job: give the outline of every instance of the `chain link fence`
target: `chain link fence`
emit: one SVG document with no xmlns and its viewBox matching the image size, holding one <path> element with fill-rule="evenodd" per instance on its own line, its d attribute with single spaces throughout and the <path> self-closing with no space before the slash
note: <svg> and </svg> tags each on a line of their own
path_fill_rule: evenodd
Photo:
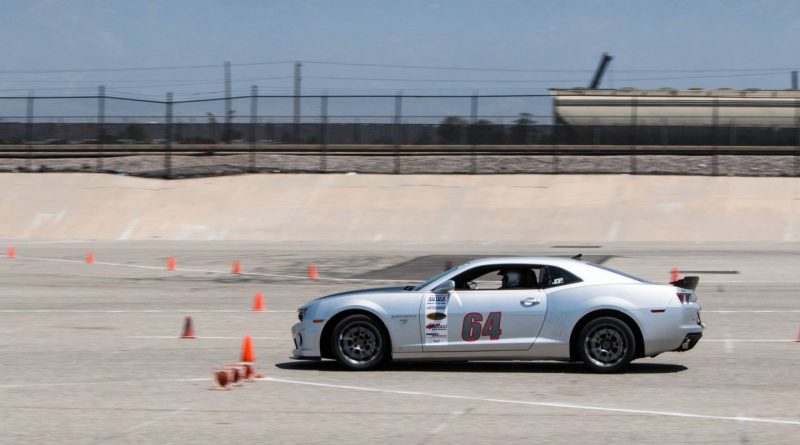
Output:
<svg viewBox="0 0 800 445">
<path fill-rule="evenodd" d="M 249 96 L 174 101 L 169 93 L 161 100 L 128 98 L 107 95 L 101 86 L 97 95 L 60 97 L 0 97 L 0 171 L 93 171 L 170 178 L 261 172 L 447 173 L 597 173 L 725 175 L 756 176 L 798 176 L 800 127 L 786 124 L 765 125 L 672 125 L 666 118 L 662 125 L 638 125 L 635 121 L 605 125 L 597 115 L 595 124 L 568 125 L 555 114 L 551 95 L 472 95 L 450 96 L 388 95 L 318 95 L 312 96 L 260 95 L 254 86 Z"/>
</svg>

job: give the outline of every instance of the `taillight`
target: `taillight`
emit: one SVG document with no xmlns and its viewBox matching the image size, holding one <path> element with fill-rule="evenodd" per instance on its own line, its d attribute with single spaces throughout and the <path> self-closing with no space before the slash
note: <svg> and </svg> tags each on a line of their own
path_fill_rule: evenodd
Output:
<svg viewBox="0 0 800 445">
<path fill-rule="evenodd" d="M 686 303 L 690 302 L 690 298 L 691 294 L 689 293 L 685 293 L 679 292 L 675 294 L 681 303 Z"/>
</svg>

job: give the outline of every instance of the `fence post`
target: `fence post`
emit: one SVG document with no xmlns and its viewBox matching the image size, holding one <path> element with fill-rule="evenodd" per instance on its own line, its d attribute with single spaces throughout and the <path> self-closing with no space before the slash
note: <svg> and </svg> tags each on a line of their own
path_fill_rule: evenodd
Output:
<svg viewBox="0 0 800 445">
<path fill-rule="evenodd" d="M 172 177 L 172 128 L 173 106 L 173 95 L 170 91 L 166 96 L 165 135 L 165 177 L 168 179 Z"/>
<path fill-rule="evenodd" d="M 104 124 L 105 116 L 105 86 L 101 84 L 98 88 L 98 113 L 97 120 L 98 126 L 96 138 L 97 138 L 97 156 L 96 171 L 99 172 L 103 170 L 103 156 L 105 132 Z"/>
<path fill-rule="evenodd" d="M 637 137 L 638 129 L 638 103 L 636 98 L 633 98 L 631 104 L 630 124 L 631 140 L 631 149 L 630 168 L 631 174 L 637 174 L 638 166 L 638 161 L 636 152 L 638 139 Z"/>
<path fill-rule="evenodd" d="M 30 91 L 27 99 L 26 122 L 26 139 L 27 147 L 26 170 L 28 172 L 32 171 L 32 160 L 33 154 L 32 152 L 33 148 L 32 144 L 33 134 L 33 125 L 34 103 L 33 91 Z"/>
<path fill-rule="evenodd" d="M 292 144 L 300 144 L 301 142 L 300 132 L 301 114 L 301 89 L 302 77 L 301 73 L 302 65 L 300 62 L 295 62 L 294 69 L 294 90 L 293 101 L 294 105 L 293 114 L 292 139 Z"/>
<path fill-rule="evenodd" d="M 321 114 L 320 137 L 320 172 L 327 172 L 327 152 L 328 146 L 327 142 L 328 120 L 328 97 L 326 91 L 321 97 L 321 109 L 320 116 Z"/>
<path fill-rule="evenodd" d="M 555 109 L 555 100 L 553 100 L 552 125 L 550 135 L 550 139 L 552 146 L 553 159 L 552 162 L 553 169 L 552 173 L 556 174 L 560 171 L 558 151 L 559 139 L 559 134 L 558 129 L 559 119 Z"/>
<path fill-rule="evenodd" d="M 402 92 L 399 92 L 395 97 L 393 127 L 394 168 L 392 173 L 399 174 L 400 172 L 400 129 L 402 114 Z"/>
<path fill-rule="evenodd" d="M 257 103 L 258 87 L 254 84 L 251 88 L 251 101 L 250 112 L 251 116 L 250 121 L 250 129 L 249 134 L 250 148 L 249 171 L 252 173 L 256 172 L 256 137 L 257 115 Z"/>
<path fill-rule="evenodd" d="M 719 174 L 718 136 L 719 118 L 718 99 L 713 99 L 712 118 L 712 148 L 714 153 L 712 159 L 712 176 L 718 176 Z"/>
<path fill-rule="evenodd" d="M 793 175 L 797 177 L 800 173 L 800 101 L 795 100 L 795 122 L 796 144 L 794 158 L 793 171 Z"/>
<path fill-rule="evenodd" d="M 477 157 L 476 153 L 477 147 L 476 141 L 477 137 L 480 132 L 477 126 L 478 122 L 478 98 L 477 93 L 474 93 L 471 98 L 471 120 L 472 130 L 469 135 L 471 140 L 470 169 L 472 174 L 477 174 Z"/>
</svg>

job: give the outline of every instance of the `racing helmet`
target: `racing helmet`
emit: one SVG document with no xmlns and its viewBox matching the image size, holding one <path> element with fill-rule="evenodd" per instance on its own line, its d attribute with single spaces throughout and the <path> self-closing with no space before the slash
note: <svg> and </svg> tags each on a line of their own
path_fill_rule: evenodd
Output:
<svg viewBox="0 0 800 445">
<path fill-rule="evenodd" d="M 502 270 L 499 274 L 504 277 L 503 282 L 503 288 L 509 289 L 516 288 L 520 287 L 522 283 L 522 274 L 517 270 Z"/>
</svg>

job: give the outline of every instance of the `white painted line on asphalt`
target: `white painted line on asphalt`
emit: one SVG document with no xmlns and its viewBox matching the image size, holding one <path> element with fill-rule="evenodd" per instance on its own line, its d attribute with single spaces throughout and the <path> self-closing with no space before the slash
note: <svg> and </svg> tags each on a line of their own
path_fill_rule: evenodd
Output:
<svg viewBox="0 0 800 445">
<path fill-rule="evenodd" d="M 93 265 L 101 265 L 123 267 L 137 268 L 153 270 L 166 270 L 166 267 L 161 267 L 141 265 L 128 264 L 118 263 L 111 263 L 107 262 L 95 261 Z M 85 263 L 84 260 L 56 259 L 52 258 L 30 257 L 19 257 L 18 255 L 17 259 L 28 260 L 51 262 L 76 263 Z"/>
<path fill-rule="evenodd" d="M 127 336 L 124 338 L 133 339 L 171 339 L 182 340 L 182 338 L 178 336 Z M 240 336 L 235 337 L 227 336 L 197 336 L 192 339 L 235 339 L 240 340 L 244 337 Z M 285 337 L 251 337 L 255 340 L 273 340 L 290 341 L 292 337 L 289 336 Z"/>
<path fill-rule="evenodd" d="M 703 339 L 700 341 L 709 342 L 726 342 L 724 343 L 731 342 L 793 342 L 796 340 L 786 339 Z"/>
<path fill-rule="evenodd" d="M 350 390 L 368 392 L 426 397 L 498 403 L 578 410 L 598 411 L 615 413 L 672 417 L 728 421 L 795 425 L 800 427 L 800 420 L 789 420 L 735 416 L 721 416 L 694 414 L 679 412 L 648 410 L 602 407 L 569 403 L 541 402 L 507 399 L 486 398 L 474 396 L 469 396 L 433 393 L 417 391 L 409 391 L 385 389 L 347 385 L 342 385 L 265 377 L 256 380 L 262 381 Z"/>
<path fill-rule="evenodd" d="M 153 382 L 164 382 L 168 383 L 179 382 L 186 382 L 209 381 L 212 379 L 208 378 L 185 378 L 183 379 L 164 379 L 142 380 L 105 381 L 75 382 L 47 383 L 10 384 L 0 384 L 0 389 L 30 388 L 43 387 L 79 386 L 90 385 L 123 384 L 147 384 Z"/>
<path fill-rule="evenodd" d="M 385 389 L 348 385 L 343 385 L 266 377 L 254 379 L 259 381 L 349 390 L 387 394 L 485 402 L 566 409 L 571 410 L 596 411 L 614 413 L 655 416 L 727 421 L 778 424 L 800 426 L 800 420 L 790 420 L 736 416 L 721 416 L 693 414 L 682 412 L 604 407 L 567 403 L 526 401 L 522 400 L 504 399 L 413 391 Z M 210 382 L 211 378 L 184 378 L 180 379 L 163 379 L 112 381 L 46 383 L 11 384 L 0 384 L 0 389 L 6 389 L 73 386 L 119 384 L 151 384 L 157 382 Z"/>
<path fill-rule="evenodd" d="M 216 310 L 188 309 L 158 309 L 136 310 L 127 310 L 121 309 L 117 310 L 111 309 L 107 310 L 99 309 L 11 309 L 0 309 L 0 313 L 249 313 L 255 311 L 245 310 L 223 310 L 225 309 Z M 291 310 L 267 310 L 256 312 L 271 313 L 280 313 L 295 314 L 298 312 Z"/>
<path fill-rule="evenodd" d="M 256 276 L 311 281 L 307 276 L 303 276 L 284 274 L 277 274 L 254 272 L 242 272 L 238 274 L 233 274 L 228 271 L 197 269 L 175 268 L 177 269 L 169 271 L 164 267 L 130 264 L 95 261 L 94 265 L 135 268 L 153 270 L 163 270 L 171 273 L 178 272 L 205 273 L 227 275 Z M 320 277 L 315 280 L 320 281 L 345 282 L 372 282 L 395 283 L 416 283 L 422 280 L 371 279 Z M 77 263 L 85 263 L 84 260 L 59 259 L 36 257 L 21 257 L 19 256 L 15 259 L 54 262 Z"/>
<path fill-rule="evenodd" d="M 725 352 L 725 360 L 731 367 L 735 365 L 736 360 L 735 355 L 735 347 L 734 343 L 731 339 L 731 335 L 730 330 L 727 326 L 722 327 L 723 341 L 723 348 Z"/>
<path fill-rule="evenodd" d="M 709 313 L 742 313 L 746 314 L 759 313 L 800 313 L 800 310 L 702 310 L 702 314 Z"/>
<path fill-rule="evenodd" d="M 55 244 L 86 243 L 90 243 L 92 240 L 44 240 L 40 241 L 26 241 L 21 245 L 39 245 Z"/>
<path fill-rule="evenodd" d="M 705 280 L 701 282 L 704 284 L 795 284 L 800 283 L 800 280 L 756 280 L 724 281 L 705 281 Z"/>
</svg>

